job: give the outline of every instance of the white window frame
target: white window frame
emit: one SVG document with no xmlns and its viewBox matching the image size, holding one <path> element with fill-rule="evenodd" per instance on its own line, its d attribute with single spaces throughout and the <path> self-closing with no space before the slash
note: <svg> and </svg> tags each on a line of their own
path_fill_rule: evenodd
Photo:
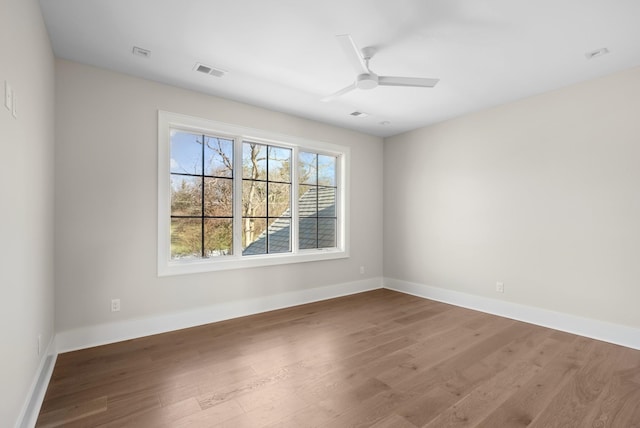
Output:
<svg viewBox="0 0 640 428">
<path fill-rule="evenodd" d="M 296 263 L 349 258 L 349 184 L 350 148 L 330 143 L 311 140 L 199 118 L 158 110 L 158 262 L 157 266 L 158 276 L 164 276 Z M 170 173 L 170 129 L 175 129 L 223 137 L 234 140 L 234 218 L 233 255 L 218 256 L 205 259 L 171 260 L 170 237 L 171 198 Z M 242 214 L 242 145 L 244 141 L 255 142 L 292 149 L 292 180 L 291 207 L 292 213 L 291 242 L 292 252 L 286 253 L 242 256 L 242 232 L 241 228 Z M 299 250 L 298 245 L 298 181 L 297 160 L 299 150 L 337 157 L 337 197 L 336 204 L 337 224 L 336 247 Z"/>
</svg>

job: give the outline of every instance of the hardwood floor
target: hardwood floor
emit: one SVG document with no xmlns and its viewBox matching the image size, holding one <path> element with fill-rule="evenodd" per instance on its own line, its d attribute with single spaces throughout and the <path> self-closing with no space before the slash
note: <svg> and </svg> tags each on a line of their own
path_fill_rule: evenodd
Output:
<svg viewBox="0 0 640 428">
<path fill-rule="evenodd" d="M 374 427 L 378 428 L 503 427 L 640 427 L 640 351 L 386 290 L 385 289 L 59 355 L 36 426 L 41 427 Z"/>
</svg>

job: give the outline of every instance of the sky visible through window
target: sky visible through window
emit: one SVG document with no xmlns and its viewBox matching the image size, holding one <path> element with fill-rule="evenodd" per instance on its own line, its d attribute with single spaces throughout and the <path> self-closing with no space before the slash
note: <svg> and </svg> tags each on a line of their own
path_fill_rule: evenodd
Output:
<svg viewBox="0 0 640 428">
<path fill-rule="evenodd" d="M 171 130 L 171 173 L 202 175 L 202 157 L 201 142 L 204 134 L 197 134 L 175 130 Z M 219 175 L 221 171 L 227 170 L 223 176 L 231 177 L 231 173 L 223 162 L 223 155 L 229 160 L 233 158 L 233 145 L 231 140 L 209 136 L 205 136 L 206 143 L 204 155 L 205 159 L 204 165 L 206 175 Z M 215 151 L 220 149 L 222 156 Z"/>
<path fill-rule="evenodd" d="M 306 184 L 330 186 L 336 186 L 336 158 L 332 156 L 319 155 L 315 153 L 303 152 L 299 152 L 300 172 L 300 181 L 302 184 Z"/>
</svg>

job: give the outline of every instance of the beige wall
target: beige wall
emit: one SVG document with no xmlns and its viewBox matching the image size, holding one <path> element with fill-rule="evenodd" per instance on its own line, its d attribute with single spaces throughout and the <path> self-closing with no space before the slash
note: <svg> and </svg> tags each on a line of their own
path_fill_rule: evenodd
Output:
<svg viewBox="0 0 640 428">
<path fill-rule="evenodd" d="M 18 420 L 22 408 L 28 399 L 29 391 L 36 376 L 41 359 L 37 352 L 37 336 L 41 335 L 44 349 L 52 338 L 54 310 L 53 301 L 53 180 L 54 114 L 53 109 L 54 87 L 54 59 L 37 0 L 0 0 L 0 206 L 0 288 L 2 295 L 2 309 L 0 315 L 0 425 L 11 426 Z M 4 106 L 4 81 L 9 81 L 16 94 L 18 118 L 14 118 Z"/>
<path fill-rule="evenodd" d="M 56 60 L 56 106 L 57 110 L 56 149 L 56 309 L 56 327 L 58 332 L 100 324 L 190 310 L 207 306 L 382 276 L 382 139 L 246 105 L 63 60 Z M 157 222 L 157 109 L 300 137 L 351 146 L 351 255 L 349 259 L 157 278 L 156 262 Z M 110 313 L 110 299 L 118 297 L 122 302 L 122 312 Z M 359 266 L 366 266 L 366 275 L 359 274 Z"/>
<path fill-rule="evenodd" d="M 55 332 L 107 323 L 172 313 L 376 277 L 384 276 L 631 326 L 640 327 L 640 262 L 640 167 L 640 68 L 467 116 L 385 140 L 238 103 L 61 60 L 54 61 L 36 0 L 0 0 L 0 85 L 9 80 L 19 98 L 17 120 L 0 104 L 1 183 L 2 219 L 0 223 L 0 279 L 5 304 L 0 314 L 0 340 L 4 345 L 0 367 L 0 421 L 16 422 L 42 359 L 37 354 L 37 335 L 46 347 L 54 333 L 54 249 L 55 253 Z M 157 109 L 191 115 L 311 139 L 351 146 L 351 259 L 159 278 L 156 274 Z M 115 297 L 122 299 L 122 312 L 109 313 L 109 300 Z M 496 280 L 505 282 L 505 294 L 497 295 L 494 290 Z"/>
<path fill-rule="evenodd" d="M 385 164 L 384 223 L 384 272 L 387 277 L 488 297 L 640 328 L 640 111 L 640 68 L 631 70 L 477 113 L 387 139 L 384 145 Z M 505 294 L 496 294 L 495 281 L 504 281 Z"/>
</svg>

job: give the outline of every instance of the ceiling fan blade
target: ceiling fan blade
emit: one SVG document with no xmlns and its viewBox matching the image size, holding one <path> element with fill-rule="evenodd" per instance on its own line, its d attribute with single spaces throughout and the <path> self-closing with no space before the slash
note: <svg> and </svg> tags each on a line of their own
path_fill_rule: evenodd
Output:
<svg viewBox="0 0 640 428">
<path fill-rule="evenodd" d="M 343 35 L 338 35 L 336 36 L 342 48 L 350 62 L 352 66 L 358 74 L 368 74 L 369 72 L 368 68 L 364 59 L 362 53 L 353 40 L 350 35 L 347 34 Z"/>
<path fill-rule="evenodd" d="M 355 82 L 350 85 L 320 100 L 323 102 L 328 102 L 333 100 L 351 91 L 356 89 L 356 84 Z"/>
<path fill-rule="evenodd" d="M 379 76 L 378 80 L 378 84 L 384 86 L 393 86 L 416 87 L 426 87 L 430 88 L 435 86 L 439 81 L 439 79 L 429 78 L 408 77 L 386 76 Z"/>
</svg>

